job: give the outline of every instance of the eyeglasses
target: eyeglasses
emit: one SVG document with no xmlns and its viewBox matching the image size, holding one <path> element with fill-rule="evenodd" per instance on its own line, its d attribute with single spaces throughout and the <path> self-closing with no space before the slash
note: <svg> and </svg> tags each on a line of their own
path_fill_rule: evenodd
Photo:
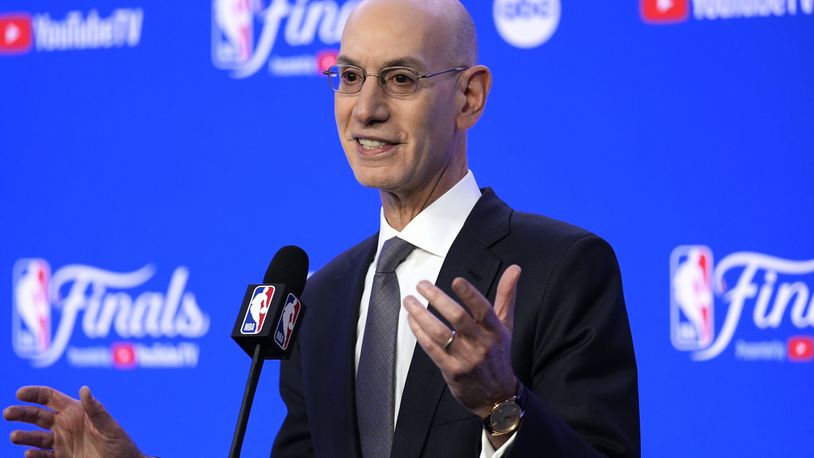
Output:
<svg viewBox="0 0 814 458">
<path fill-rule="evenodd" d="M 418 90 L 419 80 L 453 72 L 464 71 L 467 67 L 461 66 L 430 74 L 421 74 L 412 68 L 397 66 L 383 68 L 378 75 L 367 73 L 363 68 L 352 65 L 334 65 L 322 74 L 327 76 L 332 89 L 336 92 L 344 94 L 358 94 L 368 76 L 377 77 L 384 92 L 393 96 L 410 96 Z"/>
</svg>

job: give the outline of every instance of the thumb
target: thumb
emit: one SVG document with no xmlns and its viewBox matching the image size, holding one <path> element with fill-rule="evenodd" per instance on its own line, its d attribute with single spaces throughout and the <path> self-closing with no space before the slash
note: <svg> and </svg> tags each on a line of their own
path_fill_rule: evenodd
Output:
<svg viewBox="0 0 814 458">
<path fill-rule="evenodd" d="M 105 431 L 117 423 L 112 418 L 107 412 L 102 403 L 95 398 L 91 393 L 90 389 L 86 386 L 82 386 L 80 390 L 80 400 L 83 408 L 91 422 L 101 431 Z"/>
</svg>

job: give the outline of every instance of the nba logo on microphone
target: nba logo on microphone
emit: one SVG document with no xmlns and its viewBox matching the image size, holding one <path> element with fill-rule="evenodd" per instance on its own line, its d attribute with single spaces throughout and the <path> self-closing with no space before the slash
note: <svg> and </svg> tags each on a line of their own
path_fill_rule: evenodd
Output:
<svg viewBox="0 0 814 458">
<path fill-rule="evenodd" d="M 301 310 L 301 305 L 299 301 L 293 294 L 289 294 L 277 325 L 274 336 L 274 340 L 281 349 L 286 350 L 290 342 L 292 335 L 294 329 Z"/>
<path fill-rule="evenodd" d="M 262 329 L 268 313 L 269 309 L 275 290 L 275 286 L 261 286 L 256 287 L 253 292 L 251 301 L 240 329 L 241 334 L 250 335 L 258 334 Z"/>
<path fill-rule="evenodd" d="M 714 336 L 714 309 L 712 283 L 713 258 L 711 250 L 707 246 L 692 245 L 675 247 L 671 256 L 671 339 L 675 348 L 679 350 L 698 350 L 706 348 L 712 343 Z"/>
<path fill-rule="evenodd" d="M 21 259 L 15 263 L 13 270 L 13 278 L 12 337 L 14 349 L 18 356 L 25 358 L 33 358 L 46 352 L 51 347 L 51 308 L 49 287 L 50 275 L 50 266 L 44 259 Z"/>
</svg>

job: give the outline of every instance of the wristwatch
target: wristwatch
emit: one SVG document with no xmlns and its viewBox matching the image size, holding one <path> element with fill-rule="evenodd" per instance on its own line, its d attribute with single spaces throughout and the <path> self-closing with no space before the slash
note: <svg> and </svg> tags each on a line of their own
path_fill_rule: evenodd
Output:
<svg viewBox="0 0 814 458">
<path fill-rule="evenodd" d="M 519 426 L 524 414 L 525 406 L 525 387 L 518 380 L 518 385 L 517 394 L 506 400 L 496 403 L 492 408 L 489 415 L 483 421 L 483 428 L 492 435 L 497 436 L 513 433 Z"/>
</svg>

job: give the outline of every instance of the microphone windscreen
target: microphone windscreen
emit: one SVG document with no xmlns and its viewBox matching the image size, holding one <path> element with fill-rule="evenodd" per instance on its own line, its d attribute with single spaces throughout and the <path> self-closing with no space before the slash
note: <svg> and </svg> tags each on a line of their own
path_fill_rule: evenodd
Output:
<svg viewBox="0 0 814 458">
<path fill-rule="evenodd" d="M 300 297 L 304 288 L 307 277 L 309 264 L 308 257 L 304 250 L 296 246 L 284 246 L 275 254 L 268 267 L 264 277 L 264 283 L 282 283 L 286 285 L 286 289 L 297 297 Z"/>
</svg>

